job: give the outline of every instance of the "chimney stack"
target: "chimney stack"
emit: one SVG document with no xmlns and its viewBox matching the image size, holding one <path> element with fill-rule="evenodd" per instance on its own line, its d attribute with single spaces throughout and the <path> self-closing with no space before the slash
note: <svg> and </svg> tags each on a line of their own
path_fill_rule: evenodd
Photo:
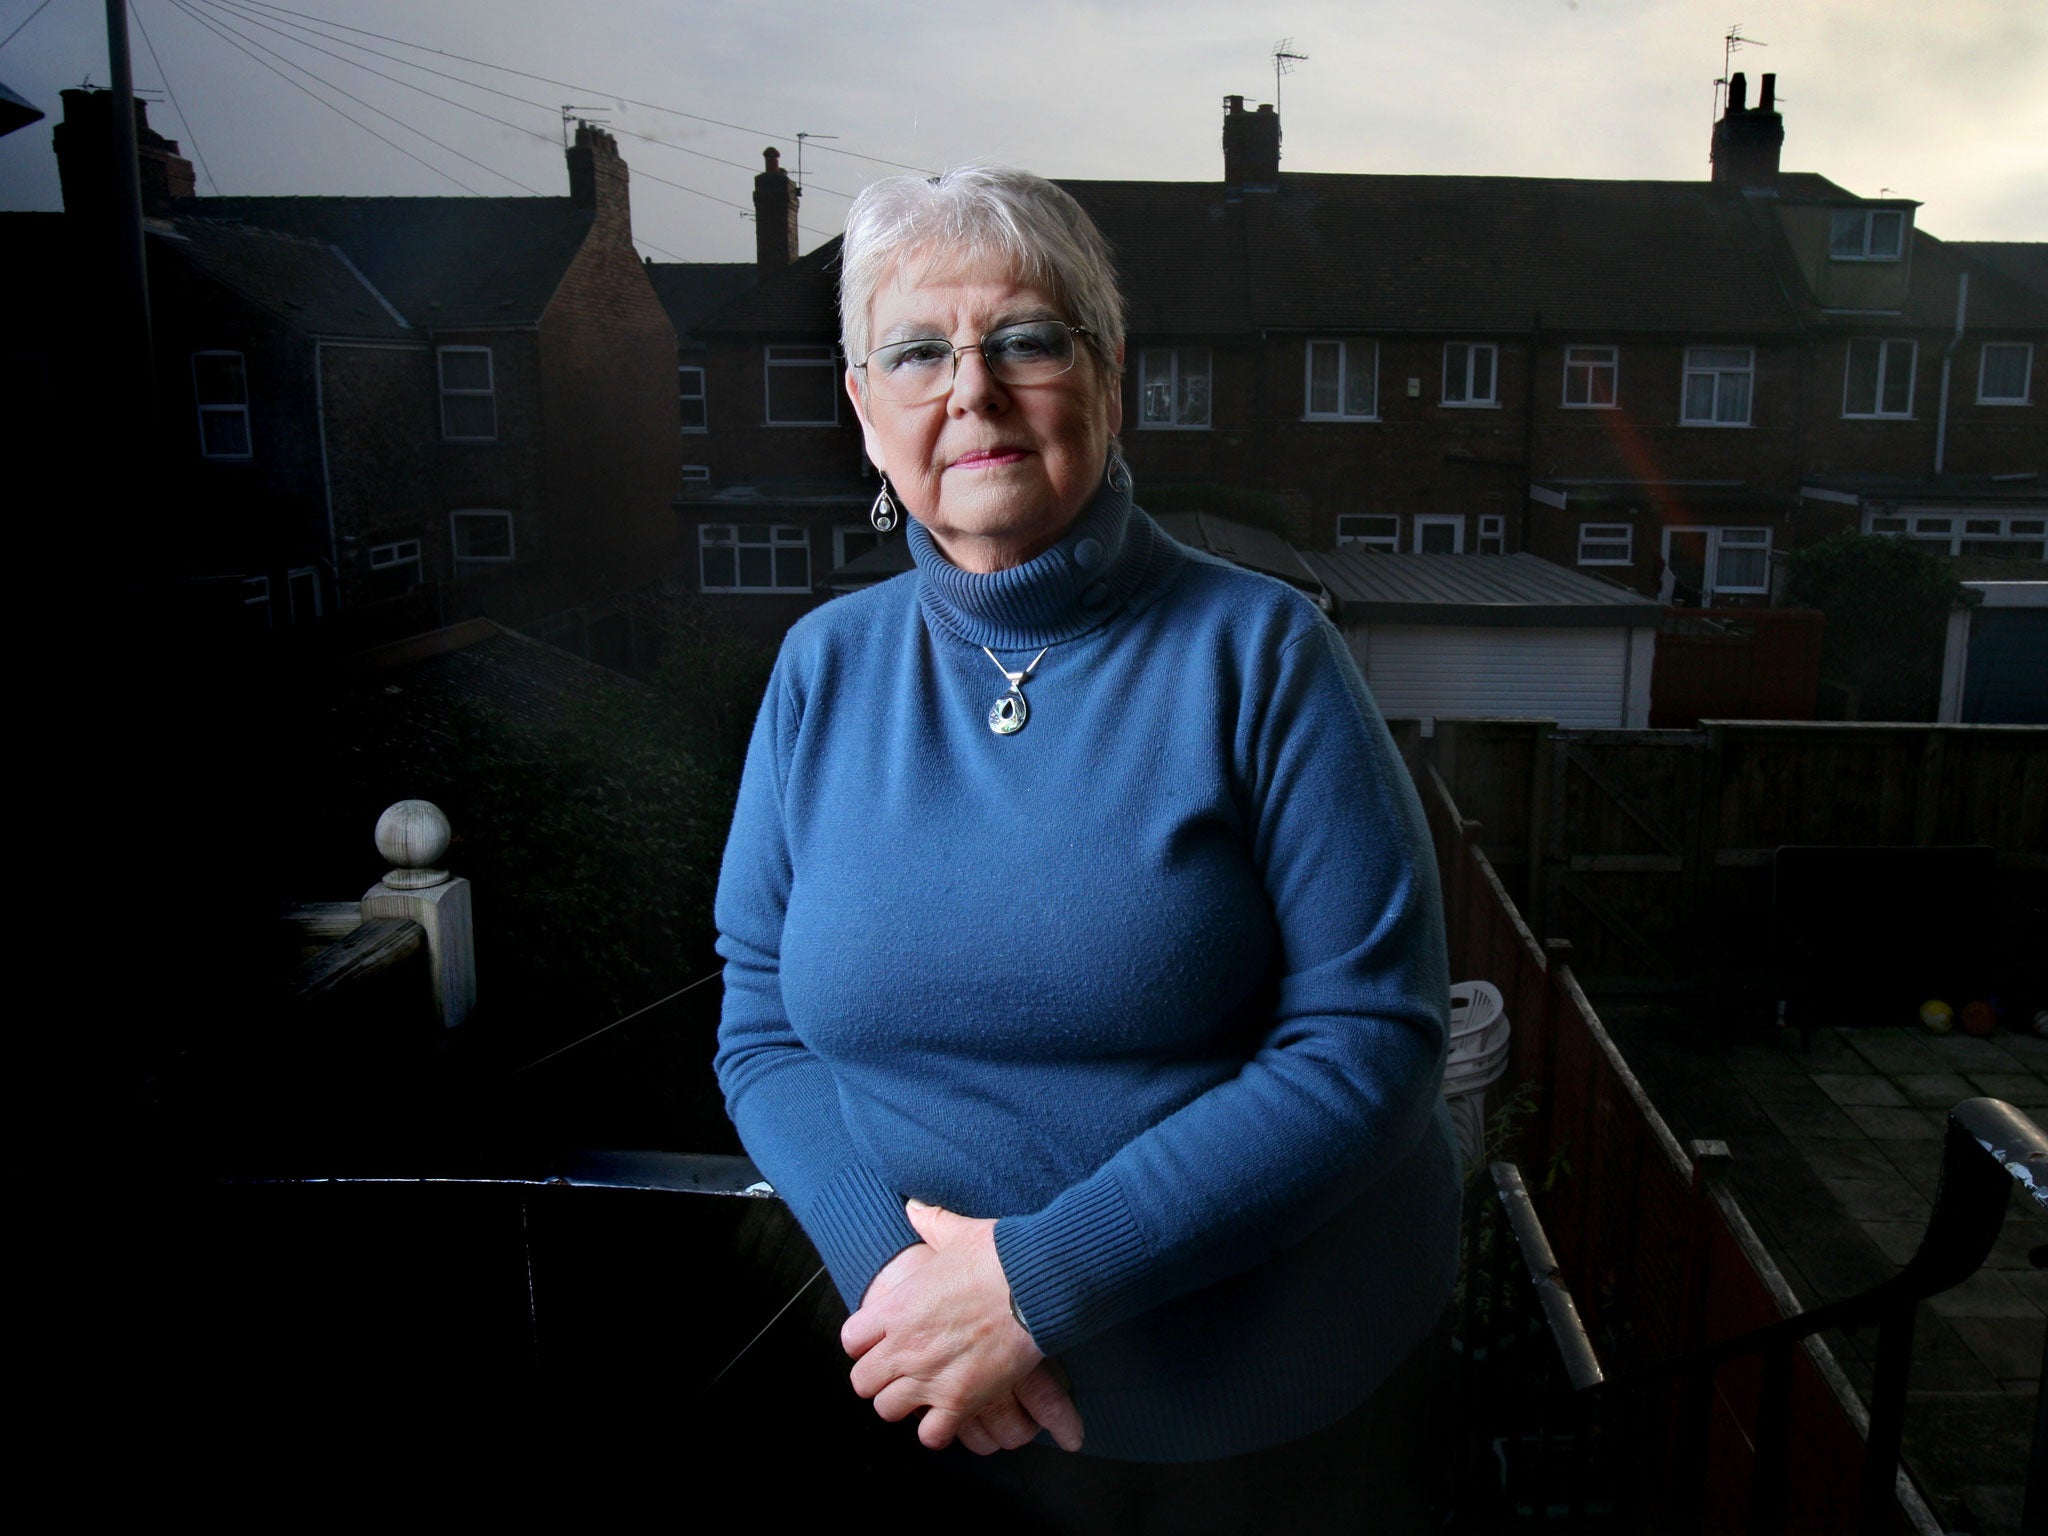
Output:
<svg viewBox="0 0 2048 1536">
<path fill-rule="evenodd" d="M 1775 74 L 1762 75 L 1759 104 L 1753 109 L 1747 106 L 1747 81 L 1743 73 L 1736 73 L 1729 82 L 1727 102 L 1723 117 L 1715 124 L 1712 139 L 1712 181 L 1751 190 L 1774 190 L 1777 183 L 1784 132 L 1781 116 L 1775 108 Z"/>
<path fill-rule="evenodd" d="M 1261 104 L 1255 112 L 1246 111 L 1242 95 L 1226 96 L 1223 128 L 1224 178 L 1227 196 L 1240 196 L 1245 192 L 1274 192 L 1278 190 L 1281 132 L 1279 118 L 1271 104 Z"/>
<path fill-rule="evenodd" d="M 614 226 L 619 238 L 630 242 L 630 201 L 628 169 L 618 151 L 615 138 L 603 129 L 579 120 L 573 142 L 566 154 L 572 205 L 592 211 L 598 224 Z"/>
<path fill-rule="evenodd" d="M 113 215 L 113 93 L 105 90 L 73 88 L 62 91 L 63 117 L 53 130 L 53 148 L 58 158 L 61 194 L 66 212 L 85 219 L 110 219 Z M 146 101 L 131 97 L 136 129 L 139 177 L 145 217 L 169 218 L 175 201 L 197 195 L 193 165 L 180 154 L 180 145 L 148 128 Z"/>
<path fill-rule="evenodd" d="M 755 212 L 757 248 L 757 267 L 762 277 L 787 266 L 796 259 L 799 248 L 798 214 L 801 190 L 780 165 L 779 149 L 770 147 L 763 150 L 765 169 L 755 179 L 753 197 Z"/>
</svg>

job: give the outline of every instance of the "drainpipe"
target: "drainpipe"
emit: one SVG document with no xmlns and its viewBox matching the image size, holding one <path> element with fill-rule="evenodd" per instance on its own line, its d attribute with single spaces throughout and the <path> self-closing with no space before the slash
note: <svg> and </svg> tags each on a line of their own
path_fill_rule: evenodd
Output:
<svg viewBox="0 0 2048 1536">
<path fill-rule="evenodd" d="M 324 399 L 324 341 L 315 339 L 313 369 L 314 373 L 316 420 L 320 457 L 327 541 L 327 564 L 331 576 L 335 610 L 338 614 L 343 608 L 342 589 L 333 487 Z"/>
<path fill-rule="evenodd" d="M 1963 337 L 1970 275 L 1964 271 L 1959 277 L 1954 333 L 1943 354 L 1940 383 L 1937 431 L 1932 471 L 1938 476 L 1944 471 L 1945 441 L 1948 416 L 1950 382 L 1953 357 Z"/>
</svg>

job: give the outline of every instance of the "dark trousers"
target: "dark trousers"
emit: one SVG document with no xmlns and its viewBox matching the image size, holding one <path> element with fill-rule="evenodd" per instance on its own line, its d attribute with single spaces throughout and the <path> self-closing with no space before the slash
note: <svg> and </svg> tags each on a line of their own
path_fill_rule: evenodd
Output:
<svg viewBox="0 0 2048 1536">
<path fill-rule="evenodd" d="M 1042 1444 L 975 1459 L 969 1474 L 995 1501 L 990 1525 L 1024 1536 L 1235 1536 L 1271 1532 L 1294 1536 L 1424 1533 L 1435 1529 L 1447 1415 L 1439 1411 L 1446 1360 L 1447 1332 L 1440 1327 L 1358 1409 L 1324 1429 L 1277 1447 L 1213 1461 L 1172 1464 L 1134 1463 L 1066 1453 Z"/>
</svg>

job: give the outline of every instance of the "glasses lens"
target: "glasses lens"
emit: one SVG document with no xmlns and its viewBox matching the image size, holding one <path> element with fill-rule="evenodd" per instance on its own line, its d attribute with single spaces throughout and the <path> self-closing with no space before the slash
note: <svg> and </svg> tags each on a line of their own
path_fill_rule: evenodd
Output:
<svg viewBox="0 0 2048 1536">
<path fill-rule="evenodd" d="M 875 348 L 870 354 L 867 366 L 869 387 L 882 398 L 901 403 L 913 403 L 936 397 L 948 390 L 953 373 L 953 348 L 941 339 L 918 339 Z"/>
<path fill-rule="evenodd" d="M 1042 382 L 1063 374 L 1073 366 L 1075 356 L 1073 335 L 1065 324 L 1055 321 L 1036 321 L 1002 328 L 983 338 L 982 351 L 992 372 L 1005 383 L 1026 384 Z"/>
<path fill-rule="evenodd" d="M 1023 385 L 1042 383 L 1064 374 L 1075 365 L 1074 333 L 1062 322 L 1048 320 L 1019 323 L 992 331 L 981 340 L 980 349 L 991 373 L 1005 383 Z M 877 396 L 895 403 L 923 403 L 948 392 L 956 374 L 953 346 L 943 339 L 929 338 L 890 344 L 872 350 L 867 363 L 868 386 Z"/>
</svg>

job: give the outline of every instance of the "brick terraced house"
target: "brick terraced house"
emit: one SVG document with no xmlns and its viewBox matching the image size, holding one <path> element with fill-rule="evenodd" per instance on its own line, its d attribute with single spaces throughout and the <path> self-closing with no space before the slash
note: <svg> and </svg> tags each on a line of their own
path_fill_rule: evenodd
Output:
<svg viewBox="0 0 2048 1536">
<path fill-rule="evenodd" d="M 1754 108 L 1738 75 L 1714 138 L 1714 176 L 1699 182 L 1282 173 L 1278 114 L 1225 100 L 1221 182 L 1064 181 L 1114 246 L 1128 314 L 1123 443 L 1144 503 L 1221 512 L 1263 493 L 1280 530 L 1300 546 L 1475 555 L 1526 552 L 1684 605 L 1767 605 L 1785 552 L 1843 526 L 1899 533 L 2034 561 L 2048 557 L 2048 419 L 2034 371 L 2048 328 L 2039 246 L 1949 245 L 1916 228 L 1917 203 L 1859 197 L 1816 175 L 1779 172 L 1783 127 L 1769 75 Z M 876 486 L 842 390 L 834 311 L 837 241 L 796 255 L 793 187 L 772 150 L 755 187 L 762 250 L 755 284 L 708 314 L 690 313 L 691 380 L 705 424 L 679 504 L 700 590 L 743 626 L 771 636 L 825 597 L 831 572 L 874 549 L 864 512 Z"/>
</svg>

